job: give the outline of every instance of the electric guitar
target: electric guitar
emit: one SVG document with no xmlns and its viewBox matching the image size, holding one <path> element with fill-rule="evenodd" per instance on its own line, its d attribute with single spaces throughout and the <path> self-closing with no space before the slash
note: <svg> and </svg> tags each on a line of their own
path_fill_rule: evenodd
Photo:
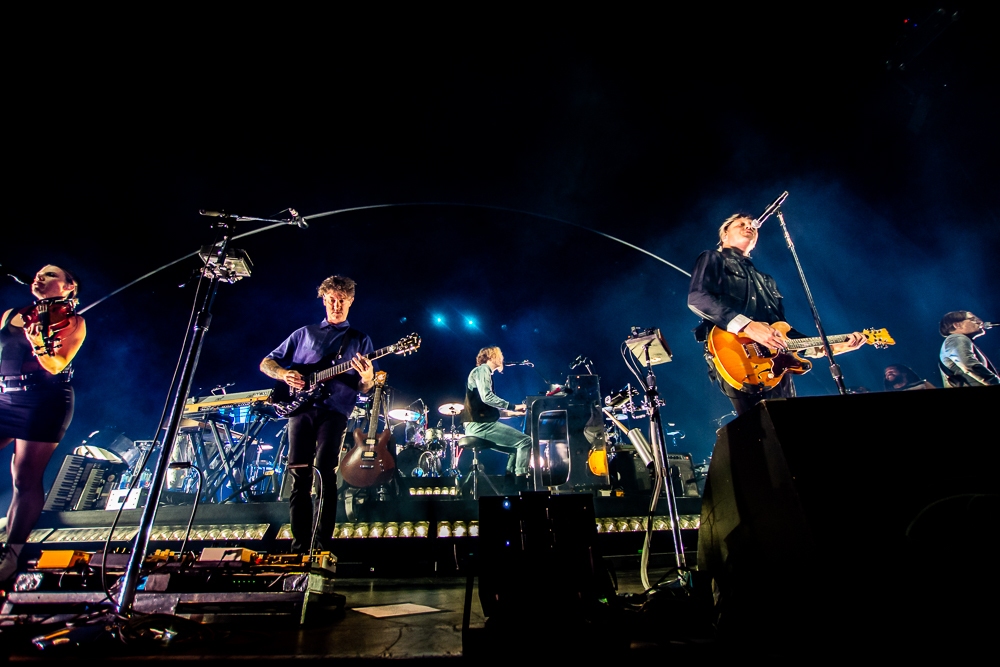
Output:
<svg viewBox="0 0 1000 667">
<path fill-rule="evenodd" d="M 812 369 L 812 362 L 799 356 L 797 350 L 822 346 L 822 339 L 818 337 L 795 339 L 788 339 L 787 351 L 781 351 L 757 342 L 743 335 L 731 333 L 716 326 L 710 331 L 707 341 L 715 368 L 726 383 L 737 389 L 751 393 L 772 388 L 778 384 L 786 373 L 803 374 Z M 867 343 L 881 349 L 896 343 L 884 328 L 876 330 L 863 330 Z M 786 322 L 777 322 L 770 326 L 786 335 L 791 328 Z M 826 337 L 831 345 L 846 341 L 850 334 Z"/>
<path fill-rule="evenodd" d="M 377 434 L 378 418 L 383 390 L 386 379 L 386 371 L 380 371 L 375 374 L 375 388 L 369 429 L 367 435 L 359 428 L 353 432 L 355 444 L 341 461 L 339 471 L 342 478 L 350 485 L 359 488 L 366 488 L 374 485 L 387 483 L 393 477 L 396 465 L 390 450 L 392 442 L 392 430 L 388 428 L 384 429 L 381 434 Z"/>
<path fill-rule="evenodd" d="M 306 385 L 301 389 L 295 390 L 283 381 L 278 381 L 272 391 L 269 401 L 278 417 L 288 417 L 293 416 L 311 405 L 324 399 L 327 394 L 327 387 L 324 383 L 352 369 L 350 360 L 331 366 L 329 359 L 314 364 L 293 366 L 291 370 L 298 370 L 305 378 Z M 420 335 L 413 333 L 401 339 L 396 343 L 375 351 L 365 357 L 370 361 L 391 354 L 406 355 L 418 349 L 421 343 Z"/>
</svg>

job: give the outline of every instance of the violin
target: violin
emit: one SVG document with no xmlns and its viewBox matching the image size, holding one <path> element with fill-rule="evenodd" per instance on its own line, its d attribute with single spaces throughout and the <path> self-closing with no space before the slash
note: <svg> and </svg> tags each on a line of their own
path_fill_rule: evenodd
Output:
<svg viewBox="0 0 1000 667">
<path fill-rule="evenodd" d="M 37 300 L 34 305 L 22 309 L 18 311 L 26 327 L 36 323 L 40 324 L 43 343 L 42 347 L 46 355 L 51 355 L 62 345 L 58 334 L 72 324 L 77 303 L 77 299 L 53 298 Z M 36 353 L 41 353 L 41 349 L 36 349 Z"/>
</svg>

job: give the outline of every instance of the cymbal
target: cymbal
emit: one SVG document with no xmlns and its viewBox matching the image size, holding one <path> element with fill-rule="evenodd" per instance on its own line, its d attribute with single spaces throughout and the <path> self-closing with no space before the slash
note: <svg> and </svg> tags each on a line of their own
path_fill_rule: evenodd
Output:
<svg viewBox="0 0 1000 667">
<path fill-rule="evenodd" d="M 388 414 L 389 418 L 401 421 L 411 422 L 415 422 L 420 419 L 421 413 L 415 411 L 403 409 L 396 409 L 394 410 L 390 410 Z"/>
<path fill-rule="evenodd" d="M 464 404 L 454 403 L 449 403 L 443 405 L 438 408 L 439 413 L 449 416 L 455 416 L 461 413 L 464 408 Z"/>
</svg>

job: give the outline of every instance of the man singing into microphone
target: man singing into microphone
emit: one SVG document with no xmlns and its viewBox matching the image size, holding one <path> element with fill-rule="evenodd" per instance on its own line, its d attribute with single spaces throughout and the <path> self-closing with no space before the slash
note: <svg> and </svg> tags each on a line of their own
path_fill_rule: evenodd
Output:
<svg viewBox="0 0 1000 667">
<path fill-rule="evenodd" d="M 704 344 L 713 326 L 744 336 L 773 349 L 784 350 L 788 339 L 771 325 L 785 320 L 782 297 L 773 278 L 757 270 L 749 256 L 757 241 L 758 231 L 751 216 L 738 212 L 727 218 L 718 230 L 719 246 L 714 250 L 706 250 L 698 257 L 689 286 L 688 307 L 703 320 L 695 330 L 695 339 Z M 764 384 L 736 389 L 719 377 L 706 344 L 706 357 L 709 367 L 709 375 L 731 401 L 737 414 L 742 414 L 764 399 L 795 397 L 795 390 L 790 373 L 786 373 L 779 383 L 769 390 Z M 861 332 L 854 332 L 842 343 L 830 345 L 834 354 L 855 350 L 867 341 Z M 787 334 L 788 338 L 807 337 L 793 328 Z M 806 356 L 821 357 L 822 348 L 809 351 Z"/>
<path fill-rule="evenodd" d="M 973 339 L 983 335 L 985 331 L 984 322 L 969 311 L 953 311 L 944 315 L 939 325 L 939 331 L 945 338 L 939 357 L 939 366 L 945 387 L 956 387 L 990 385 L 1000 384 L 1000 380 L 996 369 L 982 351 L 973 343 Z"/>
</svg>

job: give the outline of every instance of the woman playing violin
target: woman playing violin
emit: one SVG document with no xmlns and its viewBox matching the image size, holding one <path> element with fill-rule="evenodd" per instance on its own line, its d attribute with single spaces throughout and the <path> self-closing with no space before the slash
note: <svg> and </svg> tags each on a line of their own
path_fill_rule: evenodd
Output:
<svg viewBox="0 0 1000 667">
<path fill-rule="evenodd" d="M 7 310 L 0 320 L 0 450 L 13 442 L 15 447 L 11 465 L 13 493 L 7 515 L 7 543 L 0 548 L 0 585 L 16 574 L 20 552 L 41 512 L 44 501 L 43 474 L 50 459 L 72 420 L 74 407 L 71 364 L 86 336 L 85 322 L 73 309 L 78 291 L 78 281 L 68 270 L 48 264 L 37 273 L 31 285 L 31 292 L 37 301 L 33 306 Z"/>
</svg>

